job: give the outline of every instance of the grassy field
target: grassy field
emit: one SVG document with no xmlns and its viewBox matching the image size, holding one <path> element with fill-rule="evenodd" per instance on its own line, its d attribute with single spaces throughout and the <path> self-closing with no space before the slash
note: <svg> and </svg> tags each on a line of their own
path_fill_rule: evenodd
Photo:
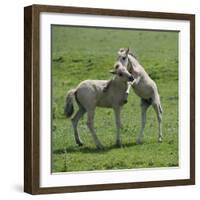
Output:
<svg viewBox="0 0 200 200">
<path fill-rule="evenodd" d="M 126 30 L 104 29 L 66 27 L 62 26 L 52 26 L 52 33 L 52 118 L 52 171 L 55 172 L 96 170 L 141 168 L 178 166 L 178 33 L 173 32 L 140 31 Z M 101 151 L 96 150 L 90 133 L 86 124 L 86 114 L 81 120 L 79 124 L 79 132 L 84 145 L 79 148 L 75 143 L 71 121 L 64 116 L 64 109 L 65 97 L 69 89 L 76 87 L 82 80 L 89 79 L 109 79 L 113 76 L 108 72 L 112 68 L 116 58 L 116 53 L 120 47 L 131 47 L 135 51 L 140 62 L 158 85 L 159 91 L 164 112 L 163 117 L 163 131 L 164 139 L 163 143 L 158 143 L 158 130 L 156 116 L 154 111 L 151 107 L 147 113 L 147 125 L 146 123 L 144 142 L 140 145 L 136 145 L 135 141 L 140 129 L 140 99 L 131 91 L 127 104 L 123 107 L 121 116 L 122 124 L 121 136 L 122 138 L 123 148 L 118 148 L 114 147 L 115 141 L 115 126 L 113 113 L 112 109 L 97 108 L 95 115 L 95 127 L 99 138 L 105 147 L 105 150 Z"/>
</svg>

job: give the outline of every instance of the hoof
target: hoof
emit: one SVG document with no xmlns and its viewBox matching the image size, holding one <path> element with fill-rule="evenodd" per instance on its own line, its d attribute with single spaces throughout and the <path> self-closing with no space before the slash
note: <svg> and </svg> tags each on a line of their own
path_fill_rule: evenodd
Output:
<svg viewBox="0 0 200 200">
<path fill-rule="evenodd" d="M 136 142 L 137 146 L 138 145 L 142 143 L 141 139 L 137 139 Z"/>
<path fill-rule="evenodd" d="M 123 146 L 121 142 L 116 142 L 115 146 L 118 148 L 122 148 Z"/>
<path fill-rule="evenodd" d="M 96 146 L 97 150 L 104 150 L 105 149 L 103 145 L 100 145 Z"/>
<path fill-rule="evenodd" d="M 162 143 L 163 141 L 162 137 L 161 139 L 160 137 L 158 140 L 159 143 Z"/>
<path fill-rule="evenodd" d="M 80 141 L 78 141 L 75 143 L 79 146 L 83 146 L 83 143 Z"/>
</svg>

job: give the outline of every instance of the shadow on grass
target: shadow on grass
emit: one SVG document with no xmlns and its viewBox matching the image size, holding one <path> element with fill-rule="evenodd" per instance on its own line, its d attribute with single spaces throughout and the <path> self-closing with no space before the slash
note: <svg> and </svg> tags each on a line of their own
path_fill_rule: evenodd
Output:
<svg viewBox="0 0 200 200">
<path fill-rule="evenodd" d="M 65 148 L 57 149 L 53 151 L 53 154 L 57 154 L 72 153 L 80 152 L 81 153 L 91 153 L 89 154 L 93 153 L 95 154 L 96 153 L 102 153 L 102 154 L 110 151 L 114 149 L 120 149 L 118 150 L 134 146 L 137 144 L 135 143 L 130 143 L 122 145 L 122 147 L 118 147 L 115 145 L 108 146 L 104 146 L 104 149 L 100 150 L 95 148 L 96 147 L 88 147 L 84 146 L 80 147 L 76 146 L 72 146 Z"/>
</svg>

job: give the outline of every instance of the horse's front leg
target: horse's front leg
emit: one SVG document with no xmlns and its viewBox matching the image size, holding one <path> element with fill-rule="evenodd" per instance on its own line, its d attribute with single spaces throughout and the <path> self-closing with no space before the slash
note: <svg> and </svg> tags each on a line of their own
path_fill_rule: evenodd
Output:
<svg viewBox="0 0 200 200">
<path fill-rule="evenodd" d="M 129 94 L 131 87 L 133 84 L 133 82 L 128 82 L 127 84 L 128 86 L 127 87 L 126 94 Z"/>
<path fill-rule="evenodd" d="M 115 117 L 116 131 L 116 146 L 118 147 L 122 147 L 121 139 L 120 132 L 120 124 L 121 126 L 120 117 L 120 106 L 119 108 L 118 106 L 114 108 Z"/>
<path fill-rule="evenodd" d="M 125 102 L 123 103 L 127 103 L 128 101 L 128 96 L 130 92 L 130 90 L 132 86 L 134 83 L 133 84 L 134 80 L 133 82 L 128 82 L 127 85 L 127 89 L 125 93 L 125 96 L 123 101 Z"/>
</svg>

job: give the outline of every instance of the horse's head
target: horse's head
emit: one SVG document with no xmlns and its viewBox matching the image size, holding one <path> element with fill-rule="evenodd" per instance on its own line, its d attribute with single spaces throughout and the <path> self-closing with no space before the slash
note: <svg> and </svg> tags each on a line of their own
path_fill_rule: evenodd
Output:
<svg viewBox="0 0 200 200">
<path fill-rule="evenodd" d="M 128 71 L 122 64 L 121 62 L 116 62 L 114 66 L 114 70 L 110 71 L 113 75 L 114 73 L 118 79 L 124 82 L 128 82 L 131 81 L 131 83 L 134 79 L 133 77 Z"/>
<path fill-rule="evenodd" d="M 118 52 L 117 62 L 118 60 L 123 66 L 127 67 L 128 65 L 128 56 L 130 49 L 128 48 L 129 49 L 121 48 L 120 48 Z"/>
</svg>

